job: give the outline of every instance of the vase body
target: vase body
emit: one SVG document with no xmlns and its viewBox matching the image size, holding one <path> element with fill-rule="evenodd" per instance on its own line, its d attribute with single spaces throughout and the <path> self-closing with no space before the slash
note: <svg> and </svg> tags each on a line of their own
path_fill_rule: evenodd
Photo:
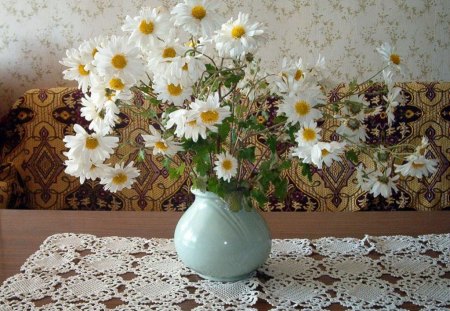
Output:
<svg viewBox="0 0 450 311">
<path fill-rule="evenodd" d="M 269 255 L 271 247 L 271 239 L 269 230 L 265 221 L 259 213 L 249 206 L 241 206 L 240 211 L 232 211 L 229 204 L 212 192 L 204 192 L 193 189 L 195 199 L 193 203 L 183 215 L 176 226 L 174 238 L 176 251 L 182 262 L 201 276 L 207 279 L 219 281 L 235 281 L 246 278 L 253 271 L 263 264 Z M 241 205 L 246 205 L 247 201 L 242 198 Z"/>
</svg>

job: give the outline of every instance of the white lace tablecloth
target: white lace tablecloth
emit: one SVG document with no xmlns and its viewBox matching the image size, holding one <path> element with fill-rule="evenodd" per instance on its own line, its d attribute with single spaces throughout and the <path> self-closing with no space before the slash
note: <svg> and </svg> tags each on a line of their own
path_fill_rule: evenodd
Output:
<svg viewBox="0 0 450 311">
<path fill-rule="evenodd" d="M 0 288 L 0 310 L 183 310 L 189 305 L 198 310 L 253 310 L 257 302 L 275 310 L 323 310 L 331 305 L 340 305 L 351 310 L 401 310 L 405 309 L 422 310 L 450 310 L 450 234 L 420 236 L 416 238 L 408 236 L 387 236 L 383 237 L 367 236 L 363 239 L 337 238 L 273 240 L 272 253 L 265 265 L 249 279 L 233 283 L 210 282 L 197 277 L 178 260 L 172 240 L 116 237 L 97 237 L 92 235 L 67 233 L 54 235 L 46 239 L 38 251 L 29 258 L 21 268 L 21 273 L 8 278 Z"/>
</svg>

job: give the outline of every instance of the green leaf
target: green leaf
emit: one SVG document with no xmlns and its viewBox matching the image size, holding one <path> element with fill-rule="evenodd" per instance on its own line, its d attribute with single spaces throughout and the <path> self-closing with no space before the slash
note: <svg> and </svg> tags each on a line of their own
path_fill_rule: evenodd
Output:
<svg viewBox="0 0 450 311">
<path fill-rule="evenodd" d="M 253 189 L 251 192 L 251 196 L 256 200 L 260 207 L 262 207 L 268 200 L 267 196 L 265 193 L 258 189 Z"/>
<path fill-rule="evenodd" d="M 301 172 L 303 176 L 306 176 L 311 183 L 312 181 L 312 174 L 310 164 L 306 163 L 303 163 L 301 164 L 302 168 L 302 172 Z"/>
<path fill-rule="evenodd" d="M 274 186 L 274 193 L 277 198 L 277 199 L 281 201 L 285 199 L 287 194 L 288 184 L 287 179 L 283 179 L 279 178 L 279 179 L 275 181 Z"/>
<path fill-rule="evenodd" d="M 230 131 L 230 126 L 229 122 L 224 121 L 219 127 L 218 125 L 218 134 L 221 140 L 225 140 L 227 138 Z"/>
<path fill-rule="evenodd" d="M 208 187 L 208 190 L 217 194 L 220 190 L 220 184 L 218 179 L 214 178 L 209 178 L 207 183 Z"/>
<path fill-rule="evenodd" d="M 247 160 L 251 162 L 253 162 L 255 159 L 255 146 L 251 146 L 251 147 L 244 148 L 239 150 L 238 155 L 239 158 L 243 160 Z"/>
<path fill-rule="evenodd" d="M 206 64 L 205 67 L 206 67 L 206 71 L 211 74 L 212 73 L 216 71 L 216 68 L 211 64 Z"/>
<path fill-rule="evenodd" d="M 169 170 L 171 162 L 169 158 L 164 158 L 162 162 L 162 163 L 165 169 L 166 168 L 168 170 Z"/>
<path fill-rule="evenodd" d="M 224 85 L 228 88 L 229 88 L 233 85 L 238 83 L 242 78 L 242 76 L 240 75 L 230 74 L 226 79 L 224 82 Z"/>
<path fill-rule="evenodd" d="M 143 118 L 151 119 L 156 117 L 157 114 L 156 113 L 153 109 L 149 108 L 150 109 L 147 109 L 139 113 Z"/>
<path fill-rule="evenodd" d="M 267 144 L 271 152 L 274 153 L 276 152 L 277 142 L 277 137 L 274 135 L 269 135 L 267 139 Z"/>
<path fill-rule="evenodd" d="M 358 88 L 358 83 L 356 79 L 352 80 L 349 84 L 349 91 L 352 92 Z"/>
<path fill-rule="evenodd" d="M 285 170 L 291 168 L 292 162 L 290 160 L 286 160 L 282 162 L 281 162 L 279 166 L 280 171 L 281 170 Z"/>
<path fill-rule="evenodd" d="M 142 162 L 146 159 L 145 158 L 146 153 L 144 149 L 140 149 L 137 155 L 136 161 L 138 162 Z"/>
<path fill-rule="evenodd" d="M 163 102 L 161 101 L 156 98 L 151 98 L 150 97 L 149 102 L 155 105 L 159 105 Z"/>
<path fill-rule="evenodd" d="M 358 163 L 359 159 L 358 161 L 358 155 L 356 151 L 352 149 L 353 150 L 348 150 L 345 154 L 346 158 L 354 163 Z"/>
<path fill-rule="evenodd" d="M 193 162 L 195 165 L 196 170 L 199 175 L 203 176 L 207 175 L 208 171 L 210 170 L 211 164 L 211 160 L 209 154 L 210 153 L 204 150 L 202 151 L 197 153 L 193 158 Z"/>
</svg>

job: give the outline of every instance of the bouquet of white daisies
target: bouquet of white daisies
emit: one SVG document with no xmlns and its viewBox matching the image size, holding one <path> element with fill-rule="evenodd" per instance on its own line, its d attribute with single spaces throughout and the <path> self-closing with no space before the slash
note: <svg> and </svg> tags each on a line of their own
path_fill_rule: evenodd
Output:
<svg viewBox="0 0 450 311">
<path fill-rule="evenodd" d="M 240 190 L 260 204 L 267 200 L 267 193 L 272 192 L 281 200 L 286 195 L 288 183 L 282 172 L 298 160 L 303 174 L 311 178 L 311 164 L 320 169 L 335 161 L 352 161 L 357 164 L 361 155 L 366 154 L 374 158 L 374 167 L 358 166 L 358 184 L 375 196 L 389 197 L 397 190 L 396 183 L 400 176 L 424 177 L 436 171 L 436 163 L 424 156 L 427 143 L 425 138 L 420 146 L 372 144 L 368 140 L 367 125 L 370 119 L 384 114 L 390 127 L 395 120 L 396 107 L 402 103 L 401 90 L 394 85 L 394 75 L 403 70 L 400 57 L 389 44 L 383 44 L 378 50 L 386 62 L 386 66 L 370 79 L 361 83 L 352 80 L 342 98 L 329 102 L 326 95 L 329 90 L 330 76 L 326 68 L 324 58 L 319 55 L 318 60 L 309 64 L 301 60 L 283 60 L 280 72 L 273 74 L 265 73 L 257 56 L 258 47 L 265 38 L 266 31 L 261 23 L 251 21 L 250 15 L 243 13 L 225 22 L 219 12 L 220 1 L 186 0 L 170 10 L 163 8 L 143 8 L 136 17 L 127 16 L 122 27 L 126 36 L 99 37 L 82 43 L 78 49 L 70 49 L 61 63 L 68 67 L 64 72 L 65 79 L 75 80 L 85 95 L 82 101 L 81 115 L 90 123 L 87 129 L 75 124 L 74 135 L 65 136 L 67 173 L 79 177 L 81 182 L 87 179 L 99 179 L 106 189 L 115 192 L 132 185 L 139 173 L 133 161 L 145 161 L 151 154 L 164 156 L 164 163 L 173 178 L 189 172 L 195 188 L 214 192 L 223 197 L 232 190 Z M 144 112 L 149 118 L 148 132 L 142 135 L 144 141 L 137 159 L 124 159 L 119 163 L 110 163 L 109 159 L 120 143 L 115 128 L 121 107 L 143 108 L 134 104 L 133 99 L 135 95 L 144 96 L 152 108 Z M 369 103 L 362 90 L 362 85 L 378 85 L 376 93 L 384 99 L 382 104 Z M 339 124 L 332 136 L 326 126 L 328 118 Z M 255 141 L 263 142 L 267 148 L 262 150 L 256 147 Z M 181 164 L 173 159 L 181 155 L 186 161 Z M 374 83 L 375 76 L 381 76 L 384 83 Z"/>
</svg>

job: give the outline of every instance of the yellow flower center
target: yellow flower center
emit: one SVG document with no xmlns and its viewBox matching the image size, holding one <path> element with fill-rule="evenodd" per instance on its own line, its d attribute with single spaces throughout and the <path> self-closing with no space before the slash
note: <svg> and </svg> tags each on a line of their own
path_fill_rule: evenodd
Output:
<svg viewBox="0 0 450 311">
<path fill-rule="evenodd" d="M 295 111 L 296 111 L 298 115 L 303 116 L 307 115 L 309 113 L 311 109 L 310 104 L 303 100 L 301 100 L 295 103 Z"/>
<path fill-rule="evenodd" d="M 219 114 L 217 111 L 209 110 L 200 113 L 200 116 L 203 122 L 207 124 L 211 124 L 216 123 L 219 119 Z"/>
<path fill-rule="evenodd" d="M 329 154 L 331 153 L 326 149 L 322 149 L 321 152 L 322 157 L 324 157 L 328 155 Z"/>
<path fill-rule="evenodd" d="M 85 147 L 90 150 L 94 150 L 95 149 L 99 146 L 99 142 L 98 142 L 97 138 L 96 138 L 89 136 L 88 138 L 87 136 L 85 143 Z"/>
<path fill-rule="evenodd" d="M 316 139 L 316 133 L 314 129 L 310 128 L 304 128 L 303 133 L 303 138 L 306 142 L 313 141 Z"/>
<path fill-rule="evenodd" d="M 167 84 L 167 91 L 168 91 L 170 95 L 174 96 L 178 96 L 182 93 L 182 89 L 180 85 L 169 84 L 168 86 Z"/>
<path fill-rule="evenodd" d="M 225 159 L 222 163 L 222 168 L 227 171 L 231 170 L 233 166 L 232 163 L 232 161 L 228 159 Z"/>
<path fill-rule="evenodd" d="M 114 68 L 118 69 L 122 69 L 126 67 L 127 63 L 127 61 L 124 55 L 120 54 L 116 54 L 118 55 L 114 55 L 111 61 L 112 64 Z"/>
<path fill-rule="evenodd" d="M 199 20 L 202 20 L 206 15 L 206 11 L 204 7 L 200 5 L 198 5 L 193 7 L 191 13 L 193 17 Z"/>
<path fill-rule="evenodd" d="M 98 49 L 96 48 L 94 48 L 91 53 L 92 57 L 96 57 L 95 56 L 98 51 Z"/>
<path fill-rule="evenodd" d="M 89 70 L 86 70 L 84 65 L 80 64 L 78 67 L 78 71 L 80 75 L 85 76 L 89 75 Z"/>
<path fill-rule="evenodd" d="M 298 69 L 297 70 L 294 77 L 295 80 L 298 81 L 303 77 L 303 73 L 302 70 Z"/>
<path fill-rule="evenodd" d="M 186 63 L 182 66 L 182 70 L 185 71 L 189 70 L 188 69 L 188 64 Z"/>
<path fill-rule="evenodd" d="M 187 124 L 192 127 L 196 126 L 197 125 L 197 121 L 195 119 L 191 121 L 188 121 Z"/>
<path fill-rule="evenodd" d="M 125 86 L 121 79 L 117 78 L 114 78 L 110 80 L 109 83 L 110 88 L 114 90 L 123 90 Z"/>
<path fill-rule="evenodd" d="M 126 182 L 128 179 L 127 175 L 121 172 L 114 176 L 112 180 L 112 183 L 116 185 L 120 185 L 126 183 Z"/>
<path fill-rule="evenodd" d="M 234 26 L 231 31 L 231 34 L 233 38 L 238 39 L 242 37 L 246 32 L 244 27 L 240 25 L 236 25 L 238 26 Z"/>
<path fill-rule="evenodd" d="M 164 49 L 162 55 L 163 58 L 174 58 L 176 56 L 176 52 L 174 48 L 172 47 L 168 47 Z"/>
<path fill-rule="evenodd" d="M 140 22 L 139 28 L 140 32 L 146 35 L 152 34 L 154 30 L 154 24 L 150 21 L 151 22 L 147 22 L 144 20 Z"/>
<path fill-rule="evenodd" d="M 390 57 L 391 62 L 395 64 L 395 65 L 399 65 L 400 63 L 400 56 L 397 54 L 391 54 Z"/>
<path fill-rule="evenodd" d="M 416 163 L 418 162 L 414 162 L 413 161 L 412 166 L 414 169 L 419 169 L 424 167 L 425 165 L 425 164 L 420 162 Z"/>
<path fill-rule="evenodd" d="M 166 143 L 162 141 L 159 141 L 155 143 L 155 147 L 160 150 L 165 151 L 169 148 L 168 147 Z"/>
</svg>

